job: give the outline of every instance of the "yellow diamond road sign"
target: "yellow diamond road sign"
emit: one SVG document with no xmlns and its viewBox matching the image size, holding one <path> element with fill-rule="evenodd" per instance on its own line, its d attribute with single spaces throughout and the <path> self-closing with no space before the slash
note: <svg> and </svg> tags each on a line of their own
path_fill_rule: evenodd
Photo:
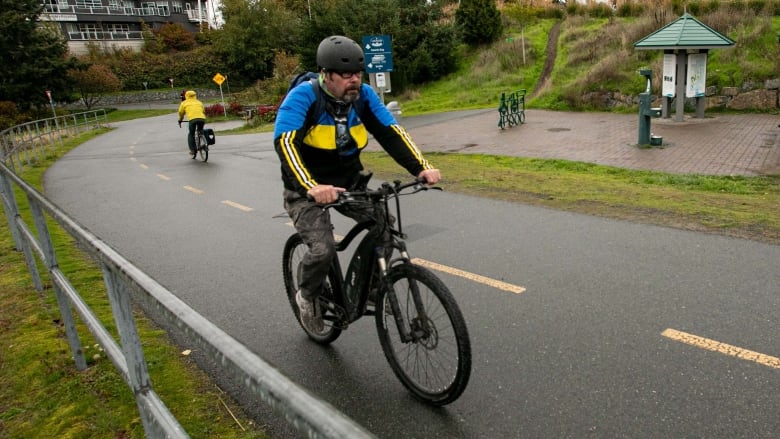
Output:
<svg viewBox="0 0 780 439">
<path fill-rule="evenodd" d="M 220 73 L 216 73 L 216 74 L 212 79 L 213 81 L 219 85 L 222 85 L 226 78 L 222 75 Z"/>
</svg>

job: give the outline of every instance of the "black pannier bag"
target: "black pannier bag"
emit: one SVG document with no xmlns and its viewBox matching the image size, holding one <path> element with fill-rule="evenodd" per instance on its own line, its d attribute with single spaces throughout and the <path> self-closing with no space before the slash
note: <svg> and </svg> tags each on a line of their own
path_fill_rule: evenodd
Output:
<svg viewBox="0 0 780 439">
<path fill-rule="evenodd" d="M 204 128 L 204 130 L 203 131 L 208 145 L 214 145 L 216 141 L 215 134 L 213 130 L 213 129 L 208 128 Z"/>
</svg>

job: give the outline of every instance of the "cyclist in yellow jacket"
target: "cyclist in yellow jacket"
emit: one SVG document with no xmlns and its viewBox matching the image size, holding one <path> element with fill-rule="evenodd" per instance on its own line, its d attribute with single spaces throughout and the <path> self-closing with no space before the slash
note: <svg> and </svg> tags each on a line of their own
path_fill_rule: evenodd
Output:
<svg viewBox="0 0 780 439">
<path fill-rule="evenodd" d="M 195 133 L 196 129 L 202 130 L 205 124 L 206 119 L 204 106 L 202 102 L 198 100 L 196 92 L 192 90 L 188 90 L 185 94 L 185 98 L 181 103 L 178 110 L 178 123 L 180 128 L 184 117 L 186 116 L 189 124 L 188 143 L 190 152 L 194 160 L 197 153 L 195 146 Z"/>
</svg>

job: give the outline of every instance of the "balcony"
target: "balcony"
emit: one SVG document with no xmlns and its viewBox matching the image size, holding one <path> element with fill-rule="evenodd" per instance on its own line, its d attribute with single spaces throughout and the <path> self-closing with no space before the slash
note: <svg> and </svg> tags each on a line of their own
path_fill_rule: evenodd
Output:
<svg viewBox="0 0 780 439">
<path fill-rule="evenodd" d="M 142 8 L 120 7 L 111 7 L 107 6 L 95 7 L 77 7 L 72 5 L 64 6 L 46 4 L 42 14 L 76 14 L 99 15 L 139 16 L 160 16 L 167 17 L 171 15 L 169 7 L 146 7 Z"/>
<path fill-rule="evenodd" d="M 80 32 L 76 31 L 77 32 L 68 32 L 68 39 L 72 41 L 87 41 L 92 40 L 107 41 L 143 40 L 143 36 L 141 31 L 116 32 L 98 31 L 84 31 Z"/>
<path fill-rule="evenodd" d="M 187 15 L 190 22 L 208 22 L 206 9 L 201 9 L 200 13 L 196 10 L 186 10 Z"/>
</svg>

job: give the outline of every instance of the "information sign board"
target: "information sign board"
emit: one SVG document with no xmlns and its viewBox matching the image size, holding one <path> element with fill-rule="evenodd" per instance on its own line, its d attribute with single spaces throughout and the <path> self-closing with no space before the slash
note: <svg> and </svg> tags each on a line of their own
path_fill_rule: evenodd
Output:
<svg viewBox="0 0 780 439">
<path fill-rule="evenodd" d="M 366 66 L 366 73 L 389 72 L 393 70 L 391 40 L 389 35 L 373 35 L 369 36 L 363 36 L 362 43 Z"/>
</svg>

